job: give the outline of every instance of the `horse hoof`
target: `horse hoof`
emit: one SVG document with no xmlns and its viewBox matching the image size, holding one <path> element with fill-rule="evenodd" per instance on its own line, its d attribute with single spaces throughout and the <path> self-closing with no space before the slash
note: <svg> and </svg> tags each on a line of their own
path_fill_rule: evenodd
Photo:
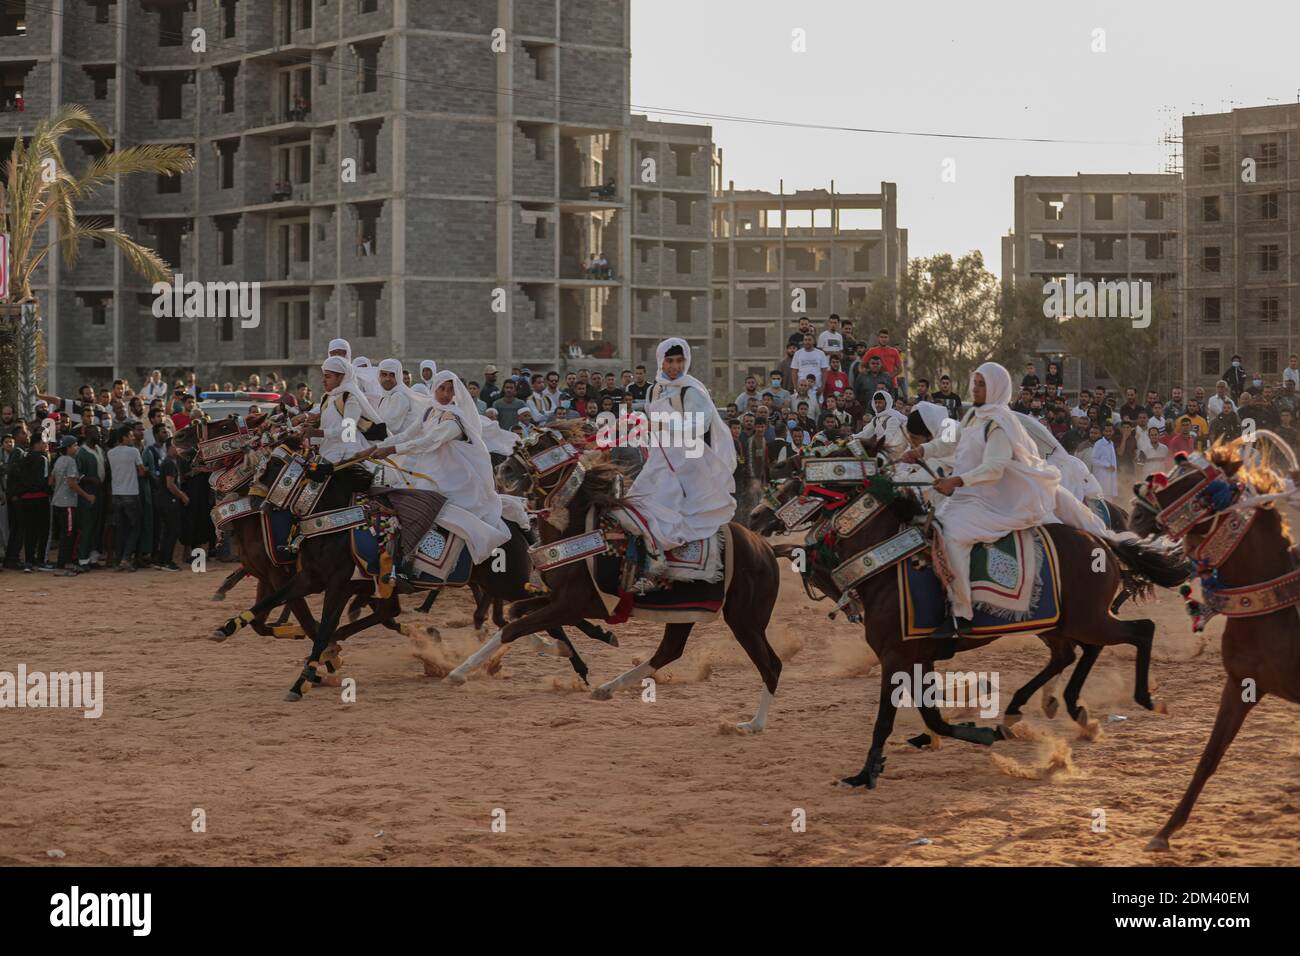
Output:
<svg viewBox="0 0 1300 956">
<path fill-rule="evenodd" d="M 1046 717 L 1050 719 L 1055 717 L 1059 708 L 1059 700 L 1055 697 L 1051 697 L 1044 701 L 1043 705 L 1043 711 Z"/>
<path fill-rule="evenodd" d="M 215 642 L 225 642 L 230 636 L 221 628 L 214 628 L 209 634 L 209 639 Z"/>
<path fill-rule="evenodd" d="M 466 678 L 463 674 L 453 671 L 447 675 L 446 680 L 450 685 L 459 686 L 466 684 Z"/>
<path fill-rule="evenodd" d="M 604 686 L 599 686 L 593 690 L 591 695 L 594 700 L 608 700 L 612 698 L 612 691 Z"/>
<path fill-rule="evenodd" d="M 1166 852 L 1170 850 L 1170 846 L 1168 838 L 1162 835 L 1158 834 L 1151 838 L 1146 848 L 1147 852 Z"/>
<path fill-rule="evenodd" d="M 284 699 L 289 702 L 299 702 L 302 698 L 302 694 L 291 690 L 286 695 Z"/>
<path fill-rule="evenodd" d="M 1077 724 L 1082 727 L 1088 727 L 1090 715 L 1086 704 L 1080 704 L 1075 713 L 1074 719 Z"/>
<path fill-rule="evenodd" d="M 759 733 L 764 729 L 763 725 L 759 724 L 751 720 L 750 721 L 740 722 L 735 725 L 737 732 L 743 735 L 751 735 Z"/>
<path fill-rule="evenodd" d="M 1152 708 L 1153 712 L 1165 715 L 1169 714 L 1169 709 L 1167 703 L 1162 699 L 1158 699 L 1154 701 Z"/>
</svg>

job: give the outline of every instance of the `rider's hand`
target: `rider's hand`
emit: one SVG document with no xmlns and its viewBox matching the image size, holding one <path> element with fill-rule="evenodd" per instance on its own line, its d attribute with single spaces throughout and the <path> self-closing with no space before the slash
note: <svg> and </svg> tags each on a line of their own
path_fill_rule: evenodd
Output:
<svg viewBox="0 0 1300 956">
<path fill-rule="evenodd" d="M 956 488 L 960 487 L 964 484 L 961 478 L 956 476 L 939 478 L 934 482 L 933 486 L 936 491 L 946 496 L 950 496 Z"/>
<path fill-rule="evenodd" d="M 921 461 L 924 455 L 920 448 L 910 448 L 902 454 L 901 461 L 908 463 L 915 463 Z"/>
<path fill-rule="evenodd" d="M 370 457 L 377 458 L 384 458 L 391 457 L 395 452 L 395 448 L 392 446 L 384 446 L 386 447 L 372 448 Z"/>
</svg>

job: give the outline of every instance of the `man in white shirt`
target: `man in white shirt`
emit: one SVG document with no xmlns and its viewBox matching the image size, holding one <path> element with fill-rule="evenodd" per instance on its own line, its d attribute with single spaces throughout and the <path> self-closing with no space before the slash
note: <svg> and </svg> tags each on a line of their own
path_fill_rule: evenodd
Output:
<svg viewBox="0 0 1300 956">
<path fill-rule="evenodd" d="M 1228 392 L 1228 383 L 1224 380 L 1219 380 L 1216 384 L 1216 394 L 1210 397 L 1206 404 L 1208 418 L 1211 422 L 1227 409 L 1236 412 L 1236 406 Z"/>
<path fill-rule="evenodd" d="M 791 367 L 795 374 L 796 381 L 801 382 L 810 375 L 815 379 L 814 391 L 820 394 L 825 372 L 829 367 L 829 360 L 827 354 L 815 346 L 812 333 L 804 333 L 803 342 L 803 347 L 795 352 L 791 359 Z"/>
<path fill-rule="evenodd" d="M 832 314 L 828 321 L 828 328 L 819 334 L 817 342 L 818 348 L 827 353 L 842 353 L 844 349 L 843 335 L 840 326 L 840 320 L 838 314 Z"/>
<path fill-rule="evenodd" d="M 1300 391 L 1300 358 L 1294 353 L 1290 355 L 1288 367 L 1282 372 L 1283 389 L 1285 389 L 1285 384 L 1288 380 L 1293 382 L 1296 389 Z"/>
<path fill-rule="evenodd" d="M 139 480 L 146 472 L 139 450 L 135 443 L 134 427 L 127 426 L 120 429 L 118 444 L 108 451 L 107 458 L 111 481 L 113 522 L 116 529 L 116 539 L 119 562 L 117 570 L 135 572 L 135 559 L 141 533 L 142 515 Z"/>
<path fill-rule="evenodd" d="M 554 418 L 559 406 L 557 401 L 547 391 L 545 387 L 545 377 L 540 373 L 534 373 L 530 379 L 531 392 L 525 401 L 525 405 L 531 412 L 531 422 L 536 425 L 544 425 Z"/>
<path fill-rule="evenodd" d="M 160 369 L 154 369 L 142 390 L 141 394 L 145 402 L 149 403 L 156 399 L 166 400 L 169 393 L 169 388 L 166 382 L 162 381 Z"/>
</svg>

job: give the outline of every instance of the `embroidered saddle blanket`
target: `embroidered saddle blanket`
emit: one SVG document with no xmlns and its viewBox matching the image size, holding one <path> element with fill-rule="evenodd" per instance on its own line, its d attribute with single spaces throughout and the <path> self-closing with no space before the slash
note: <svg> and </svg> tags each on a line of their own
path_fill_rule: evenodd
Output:
<svg viewBox="0 0 1300 956">
<path fill-rule="evenodd" d="M 971 552 L 971 585 L 974 616 L 972 622 L 974 634 L 987 635 L 1045 631 L 1056 625 L 1060 617 L 1059 597 L 1061 592 L 1059 562 L 1054 543 L 1042 527 L 1013 532 L 991 544 L 977 544 Z M 938 629 L 948 613 L 946 592 L 933 568 L 907 559 L 898 565 L 900 607 L 905 639 L 924 637 Z"/>
<path fill-rule="evenodd" d="M 732 572 L 730 525 L 724 525 L 715 536 L 700 542 L 692 542 L 667 555 L 669 566 L 667 585 L 644 595 L 627 594 L 623 589 L 623 553 L 603 551 L 585 556 L 587 568 L 608 612 L 607 623 L 620 623 L 630 617 L 661 623 L 706 623 L 716 619 L 721 612 Z M 596 516 L 593 510 L 587 516 L 587 532 L 595 528 Z"/>
</svg>

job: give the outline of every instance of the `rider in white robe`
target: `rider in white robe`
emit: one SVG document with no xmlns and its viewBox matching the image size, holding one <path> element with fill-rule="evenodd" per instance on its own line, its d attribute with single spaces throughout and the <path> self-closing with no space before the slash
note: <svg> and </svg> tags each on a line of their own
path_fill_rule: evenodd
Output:
<svg viewBox="0 0 1300 956">
<path fill-rule="evenodd" d="M 372 366 L 369 359 L 364 356 L 358 356 L 352 360 L 355 376 L 362 389 L 372 404 L 376 405 L 382 397 L 384 391 L 378 382 L 378 369 Z"/>
<path fill-rule="evenodd" d="M 629 490 L 629 503 L 642 515 L 656 541 L 648 544 L 664 553 L 688 542 L 710 537 L 733 518 L 736 509 L 734 473 L 736 465 L 735 443 L 702 382 L 690 375 L 691 347 L 681 338 L 667 338 L 656 348 L 657 376 L 647 397 L 646 414 L 658 413 L 692 438 L 693 449 L 682 441 L 668 441 L 649 448 L 649 456 Z"/>
<path fill-rule="evenodd" d="M 321 456 L 332 464 L 353 456 L 372 447 L 372 443 L 364 434 L 372 425 L 382 421 L 382 417 L 369 401 L 356 380 L 353 366 L 341 356 L 330 356 L 321 366 L 322 370 L 342 375 L 340 383 L 322 396 L 319 415 L 319 426 L 323 434 L 319 448 Z"/>
<path fill-rule="evenodd" d="M 513 454 L 516 447 L 521 440 L 519 435 L 501 428 L 495 416 L 496 411 L 490 408 L 488 414 L 481 416 L 482 434 L 484 442 L 490 453 L 506 456 Z"/>
<path fill-rule="evenodd" d="M 907 416 L 894 408 L 894 399 L 887 391 L 877 390 L 872 397 L 872 405 L 875 412 L 874 416 L 866 421 L 863 429 L 853 437 L 863 440 L 875 440 L 879 442 L 877 449 L 889 455 L 890 458 L 896 458 L 906 451 L 908 446 L 905 430 Z"/>
<path fill-rule="evenodd" d="M 416 393 L 403 383 L 403 369 L 400 361 L 393 358 L 382 360 L 379 366 L 381 388 L 383 393 L 376 407 L 387 427 L 389 436 L 397 436 L 421 416 L 429 404 L 427 398 Z M 387 467 L 379 474 L 378 483 L 384 486 L 399 488 L 406 487 L 409 483 L 397 469 Z M 386 373 L 392 376 L 391 387 L 382 377 Z"/>
<path fill-rule="evenodd" d="M 426 389 L 432 390 L 431 382 L 438 372 L 438 368 L 436 362 L 431 360 L 424 360 L 420 362 L 418 380 L 415 384 L 417 386 L 423 385 Z"/>
<path fill-rule="evenodd" d="M 447 499 L 436 522 L 466 540 L 474 563 L 478 564 L 490 557 L 494 549 L 510 540 L 510 532 L 502 520 L 502 501 L 496 490 L 489 453 L 482 440 L 480 420 L 472 398 L 459 378 L 449 370 L 435 375 L 433 387 L 434 400 L 406 430 L 393 438 L 389 446 L 379 450 L 378 455 L 397 455 L 397 463 L 414 474 L 405 474 L 413 489 L 438 492 Z M 438 387 L 450 382 L 452 396 L 445 405 L 437 400 Z"/>
<path fill-rule="evenodd" d="M 936 511 L 952 577 L 950 596 L 957 631 L 967 631 L 973 613 L 970 588 L 970 552 L 975 543 L 992 543 L 1010 532 L 1056 522 L 1055 501 L 1061 473 L 1041 459 L 1034 444 L 1008 404 L 1013 389 L 1009 373 L 999 364 L 990 362 L 980 366 L 972 377 L 972 396 L 978 390 L 985 393 L 966 416 L 953 454 L 955 474 L 934 483 L 937 493 L 951 495 Z M 931 442 L 907 453 L 910 461 L 930 457 Z M 951 443 L 942 442 L 932 450 L 947 455 Z"/>
<path fill-rule="evenodd" d="M 1017 412 L 1018 417 L 1030 438 L 1034 441 L 1041 458 L 1061 471 L 1062 477 L 1061 485 L 1079 500 L 1102 495 L 1102 489 L 1084 462 L 1067 451 L 1047 426 L 1032 416 Z"/>
<path fill-rule="evenodd" d="M 906 418 L 904 432 L 910 447 L 917 447 L 936 440 L 950 440 L 951 449 L 955 451 L 960 433 L 960 423 L 949 418 L 947 407 L 921 400 Z M 936 446 L 935 454 L 926 456 L 924 469 L 920 464 L 904 463 L 894 465 L 893 480 L 923 482 L 953 474 L 953 463 L 951 457 L 941 457 Z M 944 499 L 930 488 L 921 488 L 922 496 L 935 506 Z"/>
</svg>

